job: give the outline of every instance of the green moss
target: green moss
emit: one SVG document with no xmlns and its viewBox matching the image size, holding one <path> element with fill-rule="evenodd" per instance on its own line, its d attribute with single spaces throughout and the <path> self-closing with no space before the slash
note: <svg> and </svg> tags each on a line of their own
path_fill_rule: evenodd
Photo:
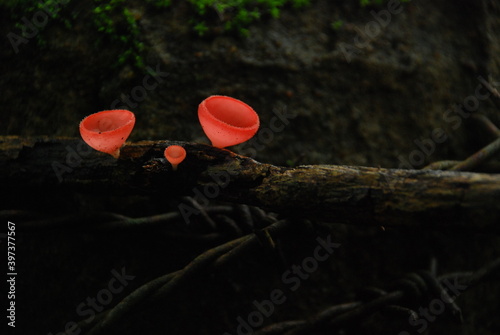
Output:
<svg viewBox="0 0 500 335">
<path fill-rule="evenodd" d="M 282 9 L 286 6 L 297 8 L 310 4 L 310 0 L 187 0 L 192 7 L 192 17 L 189 21 L 193 29 L 200 37 L 209 33 L 224 32 L 235 32 L 243 36 L 247 36 L 250 24 L 265 17 L 278 18 Z M 143 52 L 144 46 L 140 38 L 141 32 L 137 23 L 137 19 L 127 6 L 128 2 L 124 0 L 93 0 L 87 3 L 91 5 L 90 10 L 92 14 L 90 19 L 96 29 L 101 35 L 96 41 L 97 46 L 110 42 L 120 43 L 122 50 L 115 65 L 120 66 L 129 61 L 139 68 L 144 68 Z M 69 0 L 64 5 L 60 4 L 60 0 L 46 0 L 42 1 L 30 0 L 6 0 L 2 6 L 11 10 L 13 17 L 29 16 L 39 10 L 54 9 L 49 22 L 61 22 L 65 28 L 71 29 L 81 12 L 81 3 L 74 0 Z M 167 9 L 171 6 L 172 0 L 144 0 L 147 4 L 159 9 Z M 40 47 L 47 45 L 43 34 L 38 34 L 36 38 Z"/>
<path fill-rule="evenodd" d="M 338 20 L 333 21 L 331 24 L 331 26 L 334 31 L 338 31 L 344 24 L 343 20 L 338 19 Z"/>
<path fill-rule="evenodd" d="M 115 66 L 130 62 L 139 68 L 145 68 L 144 61 L 142 55 L 144 49 L 144 45 L 140 40 L 141 33 L 136 19 L 126 6 L 126 0 L 93 0 L 91 9 L 92 14 L 91 19 L 96 30 L 103 35 L 96 40 L 97 45 L 112 41 L 120 44 L 123 51 L 118 57 Z M 10 10 L 11 14 L 17 21 L 16 26 L 19 30 L 23 29 L 24 25 L 20 19 L 23 17 L 31 17 L 38 11 L 42 11 L 49 14 L 48 23 L 42 27 L 36 37 L 37 44 L 41 49 L 47 45 L 46 36 L 42 33 L 45 28 L 52 24 L 61 24 L 67 29 L 71 29 L 81 13 L 81 9 L 75 9 L 80 5 L 77 1 L 69 0 L 65 3 L 61 5 L 60 0 L 46 0 L 42 1 L 28 0 L 7 0 L 1 5 Z M 170 5 L 170 1 L 162 0 L 150 1 L 157 6 L 165 6 Z"/>
<path fill-rule="evenodd" d="M 125 0 L 94 0 L 94 5 L 93 12 L 95 25 L 98 31 L 106 34 L 108 38 L 121 44 L 124 51 L 119 56 L 116 65 L 122 65 L 128 62 L 134 63 L 137 67 L 142 69 L 145 67 L 142 52 L 144 49 L 144 45 L 140 40 L 140 31 L 135 18 L 128 8 L 124 6 Z"/>
<path fill-rule="evenodd" d="M 194 24 L 193 28 L 197 33 L 199 36 L 203 36 L 209 29 L 204 21 L 199 22 L 195 23 L 193 22 L 195 21 L 191 21 L 192 24 Z"/>
<path fill-rule="evenodd" d="M 275 18 L 279 18 L 281 9 L 285 6 L 290 5 L 295 8 L 298 8 L 309 4 L 310 0 L 188 0 L 192 5 L 195 12 L 194 29 L 199 35 L 204 35 L 209 31 L 215 29 L 222 24 L 224 30 L 230 32 L 237 32 L 245 37 L 248 33 L 248 28 L 251 23 L 260 19 L 266 15 Z M 206 24 L 211 16 L 210 24 Z"/>
<path fill-rule="evenodd" d="M 25 23 L 20 20 L 24 17 L 29 20 L 36 12 L 40 12 L 46 15 L 46 21 L 42 24 L 36 25 L 36 35 L 34 38 L 39 48 L 43 48 L 47 45 L 47 41 L 42 33 L 52 22 L 61 22 L 66 27 L 72 28 L 72 24 L 66 9 L 69 6 L 60 4 L 58 0 L 46 0 L 43 2 L 39 2 L 32 0 L 9 0 L 0 4 L 9 10 L 12 18 L 16 21 L 15 26 L 18 31 L 25 31 Z M 72 0 L 68 0 L 68 4 L 70 4 Z M 60 13 L 64 11 L 64 15 Z M 31 38 L 23 35 L 23 37 Z"/>
</svg>

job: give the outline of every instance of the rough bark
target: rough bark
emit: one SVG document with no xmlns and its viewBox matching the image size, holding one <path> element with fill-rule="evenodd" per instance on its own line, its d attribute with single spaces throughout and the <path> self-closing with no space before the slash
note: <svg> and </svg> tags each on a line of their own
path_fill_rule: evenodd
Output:
<svg viewBox="0 0 500 335">
<path fill-rule="evenodd" d="M 191 195 L 258 206 L 274 211 L 296 216 L 338 223 L 396 226 L 417 226 L 439 228 L 449 227 L 485 231 L 497 231 L 500 220 L 500 174 L 471 173 L 425 170 L 404 170 L 363 167 L 324 165 L 289 167 L 281 167 L 260 163 L 250 158 L 238 155 L 228 150 L 218 149 L 208 145 L 173 141 L 145 141 L 128 144 L 122 148 L 121 156 L 117 160 L 108 155 L 92 150 L 79 139 L 69 138 L 25 138 L 0 136 L 0 179 L 4 195 L 18 189 L 24 192 L 44 192 L 43 197 L 57 191 L 74 191 L 104 194 L 140 194 L 170 196 Z M 187 152 L 187 158 L 179 167 L 177 171 L 173 171 L 163 157 L 164 148 L 173 144 L 183 145 Z"/>
</svg>

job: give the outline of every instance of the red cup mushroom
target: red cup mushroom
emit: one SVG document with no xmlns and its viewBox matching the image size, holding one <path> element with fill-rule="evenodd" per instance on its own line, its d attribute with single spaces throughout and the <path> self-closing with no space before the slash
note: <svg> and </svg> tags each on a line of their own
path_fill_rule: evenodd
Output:
<svg viewBox="0 0 500 335">
<path fill-rule="evenodd" d="M 198 118 L 205 133 L 215 147 L 222 148 L 242 143 L 253 137 L 258 130 L 260 122 L 257 113 L 247 104 L 239 100 L 226 96 L 221 96 L 215 95 L 209 97 L 201 102 L 198 109 Z"/>
<path fill-rule="evenodd" d="M 82 138 L 88 145 L 94 149 L 111 155 L 116 158 L 118 158 L 120 154 L 120 149 L 130 134 L 135 124 L 135 115 L 131 112 L 127 110 L 106 110 L 88 116 L 82 120 L 79 127 Z"/>
<path fill-rule="evenodd" d="M 186 151 L 182 146 L 176 145 L 170 145 L 172 146 L 167 147 L 164 152 L 165 157 L 170 164 L 171 164 L 174 171 L 177 170 L 177 166 L 186 158 Z"/>
</svg>

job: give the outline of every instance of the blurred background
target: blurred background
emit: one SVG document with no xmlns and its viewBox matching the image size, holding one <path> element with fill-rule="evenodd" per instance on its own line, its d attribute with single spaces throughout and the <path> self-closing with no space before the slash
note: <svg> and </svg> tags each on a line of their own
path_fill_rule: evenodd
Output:
<svg viewBox="0 0 500 335">
<path fill-rule="evenodd" d="M 484 82 L 500 87 L 500 4 L 493 0 L 465 1 L 431 0 L 289 0 L 266 1 L 220 0 L 67 0 L 25 1 L 3 0 L 1 4 L 0 89 L 0 136 L 50 137 L 79 137 L 78 124 L 87 115 L 103 110 L 119 108 L 133 110 L 138 120 L 129 141 L 152 140 L 177 140 L 209 144 L 197 119 L 198 104 L 209 95 L 226 95 L 242 100 L 254 108 L 261 118 L 261 129 L 269 129 L 277 116 L 285 127 L 259 137 L 250 145 L 256 160 L 277 165 L 328 164 L 418 169 L 439 160 L 463 160 L 493 139 L 474 122 L 472 114 L 483 114 L 500 127 L 500 110 L 485 94 Z M 238 334 L 238 315 L 245 319 L 255 308 L 252 301 L 267 299 L 274 289 L 287 289 L 280 276 L 289 265 L 299 264 L 316 249 L 318 235 L 342 244 L 309 278 L 253 330 L 286 320 L 309 319 L 327 307 L 358 300 L 358 293 L 369 286 L 390 290 L 391 284 L 407 272 L 435 269 L 440 274 L 474 271 L 496 258 L 500 250 L 497 235 L 447 231 L 333 225 L 301 220 L 279 237 L 279 256 L 271 256 L 261 247 L 223 269 L 201 274 L 168 300 L 144 305 L 109 333 L 129 334 Z M 137 218 L 175 211 L 180 199 L 138 196 L 110 196 L 60 193 L 54 188 L 38 194 L 8 196 L 14 190 L 2 189 L 2 219 L 18 222 L 18 334 L 59 334 L 70 321 L 80 322 L 89 316 L 78 312 L 78 306 L 106 288 L 117 270 L 136 276 L 102 308 L 110 308 L 138 287 L 159 276 L 181 269 L 199 254 L 235 237 L 222 234 L 215 239 L 202 238 L 219 230 L 205 227 L 202 219 L 189 226 L 181 219 L 164 227 L 130 230 L 70 229 L 73 221 L 89 212 L 108 212 Z M 460 326 L 445 311 L 423 327 L 410 324 L 407 311 L 386 314 L 379 310 L 338 327 L 315 330 L 314 334 L 397 334 L 416 333 L 499 334 L 499 283 L 486 282 L 465 292 L 457 299 L 465 319 Z M 247 155 L 250 144 L 242 144 L 230 149 Z M 242 214 L 236 210 L 230 216 L 238 225 Z M 41 221 L 39 228 L 22 223 Z M 267 214 L 286 219 L 286 213 Z M 87 333 L 78 327 L 72 334 Z M 56 217 L 62 225 L 49 224 Z"/>
</svg>

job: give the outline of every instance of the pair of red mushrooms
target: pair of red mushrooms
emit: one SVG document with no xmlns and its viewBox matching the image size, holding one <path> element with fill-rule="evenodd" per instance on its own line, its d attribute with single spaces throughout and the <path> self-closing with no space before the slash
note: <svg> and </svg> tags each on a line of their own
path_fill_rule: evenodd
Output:
<svg viewBox="0 0 500 335">
<path fill-rule="evenodd" d="M 198 118 L 205 133 L 215 147 L 222 148 L 242 143 L 253 137 L 258 130 L 260 122 L 257 113 L 247 104 L 239 100 L 225 96 L 214 95 L 209 97 L 201 102 L 198 108 Z M 120 149 L 130 134 L 135 124 L 135 115 L 127 110 L 106 110 L 88 116 L 80 122 L 80 134 L 85 142 L 94 149 L 111 155 L 117 159 L 120 154 Z M 186 158 L 186 151 L 182 146 L 172 145 L 165 149 L 164 154 L 174 170 Z"/>
</svg>

